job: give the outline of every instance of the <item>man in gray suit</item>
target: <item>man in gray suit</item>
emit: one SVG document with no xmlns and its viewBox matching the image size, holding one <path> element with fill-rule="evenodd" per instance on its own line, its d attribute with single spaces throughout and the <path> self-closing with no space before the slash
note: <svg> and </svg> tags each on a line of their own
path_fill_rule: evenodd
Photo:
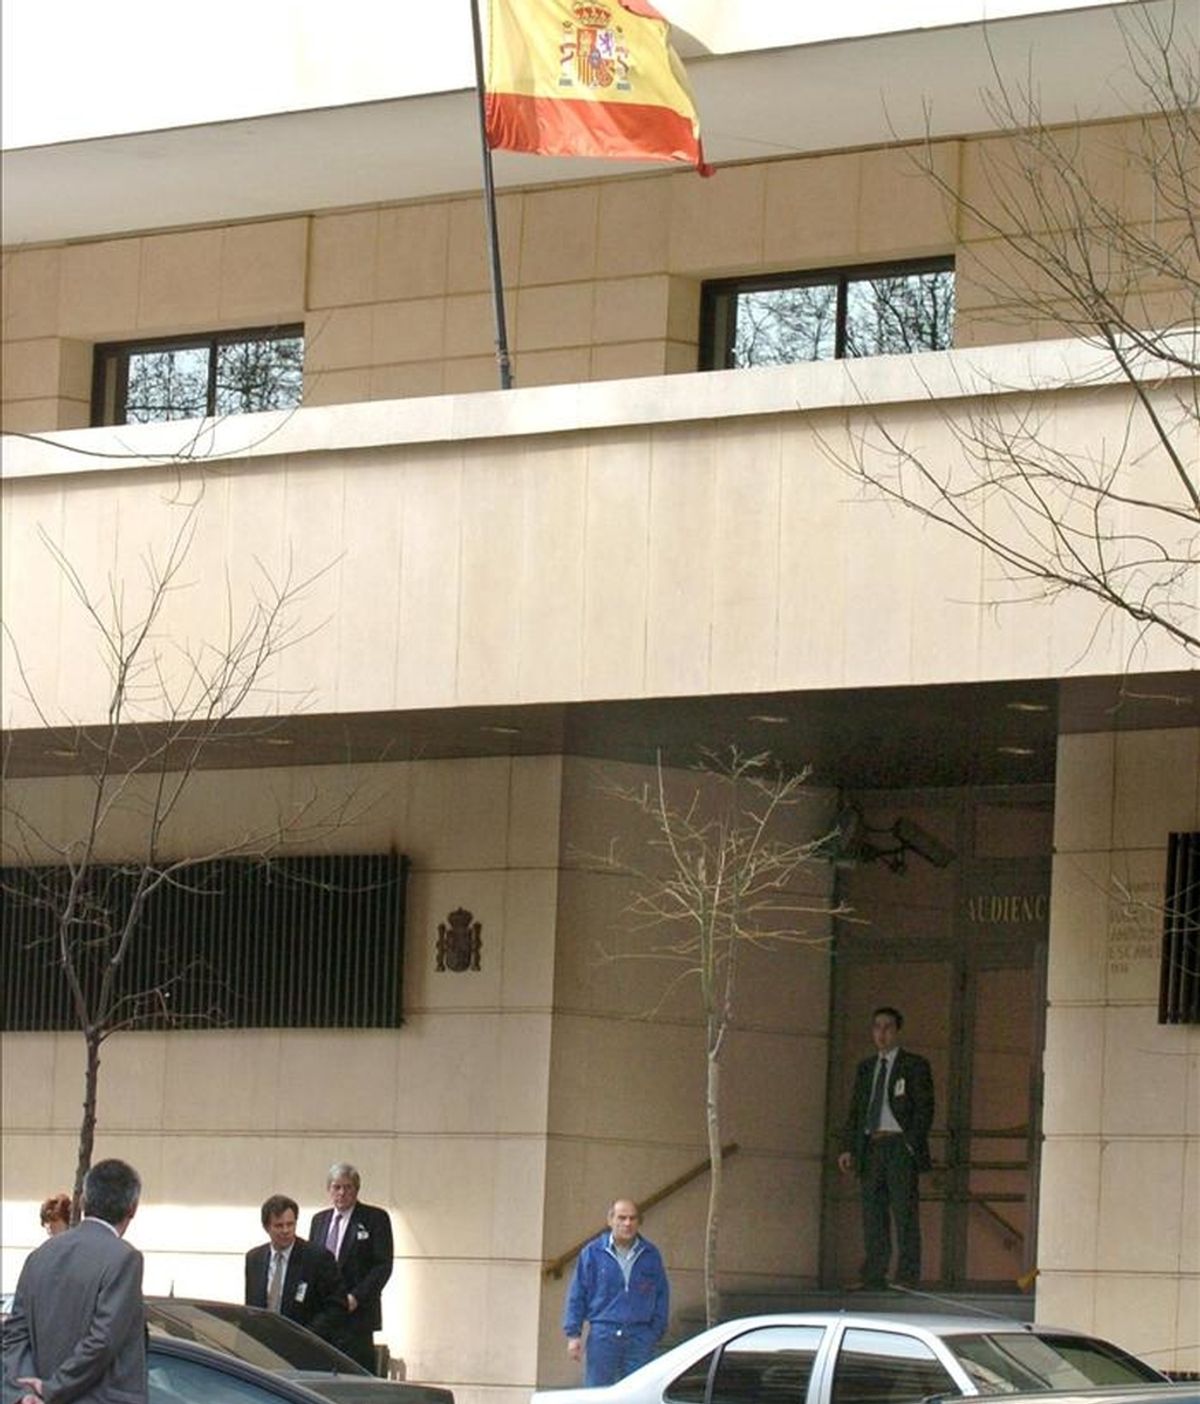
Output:
<svg viewBox="0 0 1200 1404">
<path fill-rule="evenodd" d="M 7 1404 L 67 1404 L 145 1404 L 148 1394 L 142 1285 L 143 1256 L 122 1238 L 138 1207 L 142 1183 L 136 1171 L 123 1161 L 111 1159 L 96 1163 L 84 1179 L 81 1222 L 74 1228 L 47 1240 L 30 1254 L 20 1274 L 10 1316 L 4 1327 L 4 1399 Z"/>
</svg>

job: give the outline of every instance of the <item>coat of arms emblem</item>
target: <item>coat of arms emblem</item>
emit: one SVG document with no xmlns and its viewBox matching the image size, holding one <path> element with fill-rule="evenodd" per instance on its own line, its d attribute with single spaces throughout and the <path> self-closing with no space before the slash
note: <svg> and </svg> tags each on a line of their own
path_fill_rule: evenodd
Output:
<svg viewBox="0 0 1200 1404">
<path fill-rule="evenodd" d="M 612 10 L 605 4 L 581 1 L 572 6 L 573 20 L 564 20 L 560 49 L 560 69 L 559 86 L 568 88 L 578 86 L 590 89 L 616 88 L 621 91 L 630 89 L 629 52 L 621 26 L 612 24 Z"/>
<path fill-rule="evenodd" d="M 460 907 L 449 914 L 445 922 L 439 923 L 436 962 L 436 971 L 463 972 L 469 970 L 479 971 L 481 952 L 481 923 L 474 920 L 473 913 Z"/>
</svg>

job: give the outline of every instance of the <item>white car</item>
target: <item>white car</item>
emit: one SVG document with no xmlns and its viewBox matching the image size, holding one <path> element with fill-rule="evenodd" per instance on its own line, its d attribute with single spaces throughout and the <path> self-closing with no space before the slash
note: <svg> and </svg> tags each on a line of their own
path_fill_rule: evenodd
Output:
<svg viewBox="0 0 1200 1404">
<path fill-rule="evenodd" d="M 671 1349 L 613 1386 L 535 1392 L 530 1404 L 915 1404 L 935 1398 L 1087 1389 L 1097 1386 L 1121 1385 L 1163 1387 L 1177 1404 L 1179 1397 L 1161 1373 L 1114 1345 L 1086 1334 L 989 1316 L 807 1313 L 746 1318 L 720 1324 Z"/>
</svg>

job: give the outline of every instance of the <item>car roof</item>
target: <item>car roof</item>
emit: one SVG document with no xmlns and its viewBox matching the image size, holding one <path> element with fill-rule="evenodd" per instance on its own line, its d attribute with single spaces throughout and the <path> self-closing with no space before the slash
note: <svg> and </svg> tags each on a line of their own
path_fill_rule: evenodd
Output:
<svg viewBox="0 0 1200 1404">
<path fill-rule="evenodd" d="M 151 1336 L 147 1346 L 149 1356 L 166 1356 L 193 1361 L 235 1378 L 252 1383 L 292 1404 L 328 1404 L 324 1398 L 293 1379 L 260 1369 L 224 1352 L 193 1342 L 167 1336 Z"/>
<path fill-rule="evenodd" d="M 1069 1328 L 1022 1322 L 1010 1317 L 980 1313 L 967 1314 L 907 1312 L 888 1313 L 836 1311 L 777 1313 L 735 1318 L 701 1331 L 678 1343 L 658 1358 L 661 1363 L 687 1360 L 696 1349 L 714 1349 L 743 1334 L 758 1329 L 784 1326 L 807 1327 L 824 1330 L 834 1327 L 879 1332 L 894 1331 L 943 1340 L 966 1336 L 991 1335 L 1046 1335 L 1088 1338 L 1085 1333 Z"/>
<path fill-rule="evenodd" d="M 340 1349 L 300 1324 L 267 1309 L 222 1300 L 147 1295 L 144 1300 L 148 1309 L 148 1326 L 153 1333 L 163 1331 L 163 1321 L 172 1322 L 190 1331 L 201 1328 L 196 1316 L 236 1327 L 254 1336 L 253 1324 L 262 1321 L 271 1334 L 258 1338 L 262 1346 L 287 1359 L 285 1345 L 288 1337 L 302 1344 L 302 1349 L 310 1355 L 320 1355 L 322 1363 L 307 1368 L 371 1378 L 370 1372 Z M 306 1367 L 296 1367 L 302 1374 Z"/>
<path fill-rule="evenodd" d="M 285 1370 L 267 1370 L 226 1351 L 181 1337 L 151 1331 L 149 1338 L 155 1348 L 164 1347 L 167 1354 L 212 1357 L 243 1366 L 244 1376 L 259 1382 L 265 1375 L 273 1381 L 285 1381 L 301 1390 L 294 1398 L 328 1404 L 332 1401 L 376 1401 L 380 1404 L 405 1400 L 407 1404 L 453 1404 L 453 1392 L 445 1387 L 413 1381 L 397 1381 L 381 1378 L 367 1371 L 336 1348 L 298 1324 L 262 1309 L 235 1303 L 190 1298 L 146 1296 L 146 1304 L 169 1316 L 171 1308 L 208 1312 L 229 1313 L 239 1318 L 245 1316 L 268 1317 L 274 1326 L 298 1332 L 327 1354 L 331 1364 L 337 1364 L 337 1373 L 296 1368 Z"/>
<path fill-rule="evenodd" d="M 837 1324 L 874 1329 L 890 1329 L 910 1330 L 915 1327 L 938 1335 L 996 1333 L 1075 1335 L 1085 1334 L 1074 1329 L 1039 1323 L 1022 1322 L 1010 1317 L 981 1313 L 961 1313 L 903 1312 L 887 1313 L 839 1310 L 835 1311 L 766 1314 L 732 1319 L 719 1325 L 738 1331 L 771 1325 L 826 1326 Z"/>
</svg>

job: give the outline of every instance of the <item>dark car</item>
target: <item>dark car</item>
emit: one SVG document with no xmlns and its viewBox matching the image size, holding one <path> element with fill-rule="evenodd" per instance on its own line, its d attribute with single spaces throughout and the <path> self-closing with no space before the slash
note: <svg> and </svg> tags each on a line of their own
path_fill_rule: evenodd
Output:
<svg viewBox="0 0 1200 1404">
<path fill-rule="evenodd" d="M 451 1390 L 435 1386 L 376 1378 L 347 1356 L 305 1328 L 276 1313 L 240 1304 L 190 1299 L 147 1297 L 146 1313 L 152 1346 L 177 1342 L 193 1342 L 277 1378 L 302 1385 L 308 1393 L 337 1404 L 454 1404 Z"/>
<path fill-rule="evenodd" d="M 191 1342 L 164 1337 L 151 1337 L 147 1350 L 149 1404 L 280 1404 L 326 1404 L 326 1398 L 298 1381 L 270 1373 L 223 1353 Z"/>
<path fill-rule="evenodd" d="M 1089 1391 L 1098 1386 L 1131 1386 L 1170 1390 L 1166 1376 L 1113 1344 L 1079 1332 L 986 1316 L 881 1315 L 838 1312 L 767 1316 L 724 1322 L 682 1343 L 614 1385 L 599 1388 L 538 1391 L 531 1404 L 710 1404 L 714 1400 L 754 1401 L 759 1404 L 805 1401 L 809 1404 L 921 1404 L 933 1398 L 1030 1393 L 1046 1399 L 1048 1391 Z M 1162 1404 L 1179 1404 L 1165 1393 Z"/>
</svg>

